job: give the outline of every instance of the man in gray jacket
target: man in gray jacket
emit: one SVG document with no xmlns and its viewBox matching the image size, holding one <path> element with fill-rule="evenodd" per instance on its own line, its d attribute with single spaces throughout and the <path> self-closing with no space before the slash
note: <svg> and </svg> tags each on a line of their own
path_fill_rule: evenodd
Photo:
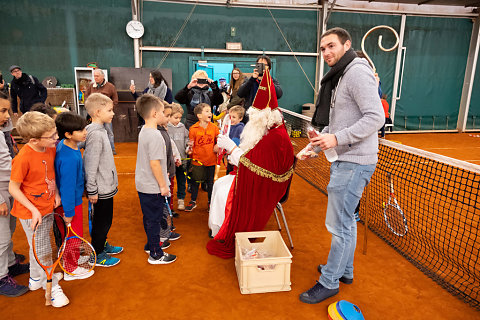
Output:
<svg viewBox="0 0 480 320">
<path fill-rule="evenodd" d="M 311 144 L 324 150 L 335 147 L 339 159 L 331 164 L 330 181 L 327 188 L 328 196 L 326 223 L 327 230 L 333 235 L 327 264 L 317 266 L 321 276 L 313 287 L 300 295 L 300 301 L 307 303 L 318 303 L 339 293 L 339 281 L 348 284 L 353 283 L 353 263 L 357 232 L 354 210 L 375 169 L 377 161 L 378 143 L 377 131 L 383 126 L 384 116 L 377 90 L 377 86 L 373 72 L 365 59 L 358 58 L 351 47 L 351 36 L 345 29 L 333 28 L 323 34 L 321 40 L 321 51 L 326 62 L 331 68 L 322 80 L 322 87 L 316 112 L 312 120 L 313 125 L 326 125 L 319 136 L 310 139 Z"/>
</svg>

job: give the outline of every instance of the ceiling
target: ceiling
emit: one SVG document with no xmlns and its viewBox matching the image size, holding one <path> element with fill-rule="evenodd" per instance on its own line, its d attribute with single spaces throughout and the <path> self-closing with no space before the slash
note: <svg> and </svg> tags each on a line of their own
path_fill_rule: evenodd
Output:
<svg viewBox="0 0 480 320">
<path fill-rule="evenodd" d="M 463 7 L 480 7 L 480 0 L 353 0 L 356 1 L 366 2 L 373 3 L 393 3 L 410 4 L 423 5 L 421 4 L 436 5 L 460 6 Z"/>
</svg>

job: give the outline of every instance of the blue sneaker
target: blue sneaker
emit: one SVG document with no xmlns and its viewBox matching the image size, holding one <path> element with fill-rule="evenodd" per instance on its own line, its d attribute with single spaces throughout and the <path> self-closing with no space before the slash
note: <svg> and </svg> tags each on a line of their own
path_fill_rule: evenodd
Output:
<svg viewBox="0 0 480 320">
<path fill-rule="evenodd" d="M 123 247 L 117 246 L 113 246 L 108 243 L 106 240 L 104 250 L 106 254 L 113 255 L 121 253 L 123 251 Z"/>
<path fill-rule="evenodd" d="M 120 259 L 113 257 L 109 256 L 104 250 L 103 252 L 97 255 L 95 266 L 106 267 L 111 267 L 117 265 L 120 261 Z"/>
<path fill-rule="evenodd" d="M 357 210 L 354 214 L 354 215 L 356 222 L 359 222 L 360 220 L 359 213 Z"/>
<path fill-rule="evenodd" d="M 10 276 L 8 275 L 0 279 L 0 295 L 2 295 L 10 297 L 17 297 L 22 295 L 29 291 L 29 288 L 25 286 L 20 285 Z"/>
</svg>

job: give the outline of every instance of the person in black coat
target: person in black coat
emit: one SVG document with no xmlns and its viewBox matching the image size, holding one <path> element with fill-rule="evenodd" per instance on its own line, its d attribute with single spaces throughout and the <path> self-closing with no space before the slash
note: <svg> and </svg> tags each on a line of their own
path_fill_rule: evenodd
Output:
<svg viewBox="0 0 480 320">
<path fill-rule="evenodd" d="M 40 102 L 44 103 L 47 97 L 47 90 L 39 80 L 35 77 L 22 72 L 21 68 L 16 65 L 12 65 L 9 70 L 13 77 L 14 77 L 11 82 L 11 88 L 10 92 L 11 100 L 11 109 L 15 116 L 18 112 L 17 103 L 17 97 L 21 98 L 20 99 L 20 111 L 24 113 L 28 112 L 33 104 Z"/>
<path fill-rule="evenodd" d="M 263 77 L 263 71 L 255 68 L 251 77 L 242 84 L 238 90 L 237 95 L 241 98 L 245 99 L 244 109 L 245 107 L 245 115 L 242 121 L 244 123 L 248 122 L 248 115 L 247 111 L 252 104 L 258 90 L 259 85 Z M 264 66 L 268 66 L 269 70 L 271 70 L 271 60 L 267 55 L 262 55 L 257 57 L 256 64 L 262 63 Z M 282 97 L 283 93 L 282 89 L 278 81 L 272 78 L 278 100 Z"/>
<path fill-rule="evenodd" d="M 212 107 L 223 103 L 223 97 L 216 82 L 208 78 L 207 73 L 203 70 L 198 70 L 192 75 L 191 82 L 175 94 L 175 98 L 179 103 L 187 105 L 187 113 L 185 126 L 188 130 L 191 125 L 195 124 L 198 120 L 193 111 L 196 105 L 200 103 L 207 103 Z"/>
</svg>

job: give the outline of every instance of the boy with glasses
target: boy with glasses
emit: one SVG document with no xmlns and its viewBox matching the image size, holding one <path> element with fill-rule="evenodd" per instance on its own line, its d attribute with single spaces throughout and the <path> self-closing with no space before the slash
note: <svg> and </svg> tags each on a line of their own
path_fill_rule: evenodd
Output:
<svg viewBox="0 0 480 320">
<path fill-rule="evenodd" d="M 29 289 L 34 290 L 46 287 L 46 274 L 37 262 L 34 256 L 32 244 L 32 236 L 36 225 L 42 223 L 42 217 L 53 212 L 54 208 L 60 206 L 60 197 L 55 182 L 55 171 L 54 166 L 55 152 L 55 144 L 58 138 L 54 120 L 48 116 L 39 112 L 33 111 L 24 114 L 16 123 L 16 128 L 19 134 L 28 142 L 13 160 L 9 188 L 9 193 L 15 199 L 11 214 L 19 219 L 26 235 L 29 246 L 30 270 Z M 58 284 L 58 282 L 62 277 L 55 274 L 53 280 L 51 297 L 53 307 L 61 307 L 67 305 L 69 301 Z M 49 228 L 41 228 L 47 232 Z"/>
</svg>

